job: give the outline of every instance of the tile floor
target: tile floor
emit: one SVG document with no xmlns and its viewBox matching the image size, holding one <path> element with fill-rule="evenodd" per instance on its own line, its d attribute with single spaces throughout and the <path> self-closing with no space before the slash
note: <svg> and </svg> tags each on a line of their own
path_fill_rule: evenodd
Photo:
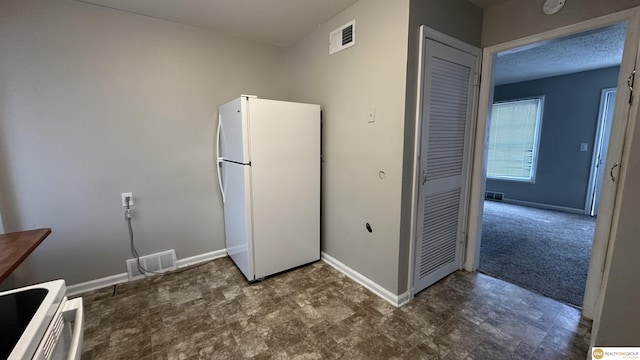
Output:
<svg viewBox="0 0 640 360">
<path fill-rule="evenodd" d="M 322 261 L 250 285 L 227 257 L 190 269 L 124 284 L 109 288 L 83 294 L 86 318 L 83 359 L 430 359 L 586 359 L 591 323 L 581 319 L 578 310 L 499 280 L 477 273 L 457 272 L 422 292 L 410 303 L 400 308 L 393 307 Z"/>
</svg>

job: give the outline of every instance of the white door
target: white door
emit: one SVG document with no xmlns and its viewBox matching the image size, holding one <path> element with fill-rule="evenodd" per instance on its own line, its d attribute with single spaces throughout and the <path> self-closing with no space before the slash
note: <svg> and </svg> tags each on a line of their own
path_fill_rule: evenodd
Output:
<svg viewBox="0 0 640 360">
<path fill-rule="evenodd" d="M 595 163 L 596 169 L 596 176 L 593 191 L 593 202 L 592 200 L 590 215 L 594 216 L 597 215 L 598 206 L 601 193 L 603 178 L 606 176 L 605 171 L 605 162 L 608 148 L 614 109 L 616 93 L 616 88 L 612 89 L 607 89 L 603 90 L 602 94 L 600 114 L 599 128 L 597 132 L 596 155 Z"/>
<path fill-rule="evenodd" d="M 460 268 L 460 255 L 467 188 L 470 128 L 473 109 L 474 87 L 474 77 L 478 56 L 427 38 L 423 47 L 422 112 L 421 142 L 419 167 L 420 175 L 419 180 L 414 279 L 414 293 L 427 287 Z"/>
</svg>

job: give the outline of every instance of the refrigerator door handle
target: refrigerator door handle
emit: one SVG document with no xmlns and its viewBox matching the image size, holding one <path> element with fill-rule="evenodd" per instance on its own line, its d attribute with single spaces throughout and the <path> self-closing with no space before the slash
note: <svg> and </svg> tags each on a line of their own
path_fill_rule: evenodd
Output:
<svg viewBox="0 0 640 360">
<path fill-rule="evenodd" d="M 222 198 L 223 203 L 225 203 L 225 196 L 224 189 L 222 181 L 221 172 L 221 164 L 223 160 L 220 156 L 220 138 L 222 125 L 221 120 L 221 113 L 218 117 L 219 120 L 217 130 L 216 145 L 217 171 L 218 183 L 220 190 Z"/>
</svg>

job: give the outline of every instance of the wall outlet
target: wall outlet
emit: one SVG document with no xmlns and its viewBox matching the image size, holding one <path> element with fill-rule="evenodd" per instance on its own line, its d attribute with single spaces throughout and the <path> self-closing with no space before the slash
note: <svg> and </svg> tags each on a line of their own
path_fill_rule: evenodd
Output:
<svg viewBox="0 0 640 360">
<path fill-rule="evenodd" d="M 368 109 L 368 113 L 367 122 L 370 123 L 374 123 L 375 121 L 375 107 L 371 107 Z"/>
<path fill-rule="evenodd" d="M 129 197 L 129 205 L 130 207 L 134 205 L 132 192 L 128 192 L 126 193 L 121 193 L 121 202 L 123 207 L 127 207 L 126 198 Z"/>
</svg>

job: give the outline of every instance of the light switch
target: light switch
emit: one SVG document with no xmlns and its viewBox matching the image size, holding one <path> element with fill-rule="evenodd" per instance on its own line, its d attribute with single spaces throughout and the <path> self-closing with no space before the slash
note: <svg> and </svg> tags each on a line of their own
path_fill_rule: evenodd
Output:
<svg viewBox="0 0 640 360">
<path fill-rule="evenodd" d="M 368 110 L 368 117 L 367 122 L 370 123 L 374 123 L 375 121 L 375 107 L 370 107 Z"/>
<path fill-rule="evenodd" d="M 585 152 L 588 151 L 588 143 L 581 143 L 580 146 L 580 150 L 581 152 Z"/>
</svg>

